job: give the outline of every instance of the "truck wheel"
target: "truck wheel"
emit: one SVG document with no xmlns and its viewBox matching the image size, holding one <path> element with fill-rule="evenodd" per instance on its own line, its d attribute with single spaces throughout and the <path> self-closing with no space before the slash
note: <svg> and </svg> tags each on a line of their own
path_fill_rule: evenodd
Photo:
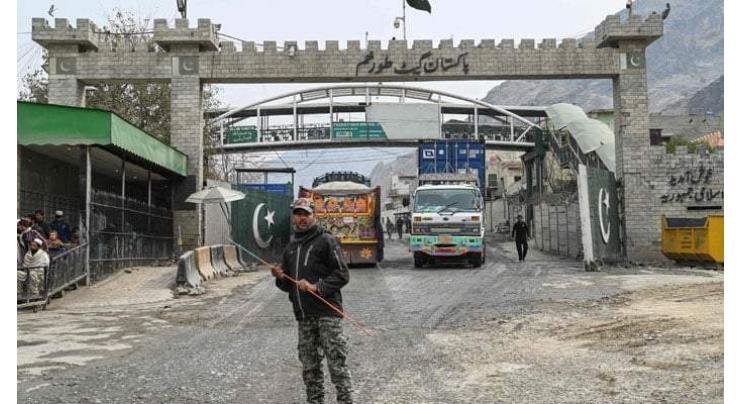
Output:
<svg viewBox="0 0 740 404">
<path fill-rule="evenodd" d="M 422 268 L 426 261 L 424 257 L 421 253 L 414 253 L 414 267 L 417 268 Z"/>
<path fill-rule="evenodd" d="M 471 254 L 470 258 L 469 259 L 470 264 L 475 268 L 477 268 L 481 267 L 482 263 L 482 254 L 478 253 L 474 254 Z"/>
</svg>

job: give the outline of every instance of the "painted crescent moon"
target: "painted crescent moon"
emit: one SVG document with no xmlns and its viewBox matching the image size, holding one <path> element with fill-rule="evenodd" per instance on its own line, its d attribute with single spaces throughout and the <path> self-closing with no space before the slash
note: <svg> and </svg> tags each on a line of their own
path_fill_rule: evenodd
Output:
<svg viewBox="0 0 740 404">
<path fill-rule="evenodd" d="M 273 237 L 271 235 L 266 242 L 261 237 L 259 230 L 259 218 L 260 212 L 262 208 L 265 204 L 261 202 L 255 209 L 253 216 L 253 235 L 255 240 L 257 244 L 260 248 L 264 249 L 268 247 Z"/>
<path fill-rule="evenodd" d="M 607 225 L 605 230 L 603 220 L 603 216 L 602 207 L 604 204 L 605 198 L 603 197 L 605 193 L 604 187 L 599 190 L 599 210 L 598 208 L 599 215 L 599 221 L 602 238 L 604 242 L 608 244 L 610 236 L 610 222 L 607 215 Z M 608 192 L 606 192 L 606 200 L 608 203 L 608 196 L 609 198 Z"/>
<path fill-rule="evenodd" d="M 66 61 L 63 60 L 59 62 L 59 68 L 61 72 L 69 72 L 70 70 L 68 66 L 66 65 Z"/>
<path fill-rule="evenodd" d="M 193 62 L 189 60 L 185 60 L 184 62 L 183 60 L 182 66 L 183 70 L 190 72 L 194 71 L 194 67 Z"/>
<path fill-rule="evenodd" d="M 640 66 L 641 62 L 641 57 L 638 55 L 632 55 L 630 58 L 630 63 L 631 65 L 636 67 Z"/>
</svg>

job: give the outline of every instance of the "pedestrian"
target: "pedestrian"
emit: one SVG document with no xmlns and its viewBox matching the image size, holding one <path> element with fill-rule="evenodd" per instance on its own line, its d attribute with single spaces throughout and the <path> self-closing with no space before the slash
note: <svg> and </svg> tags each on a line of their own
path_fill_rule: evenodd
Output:
<svg viewBox="0 0 740 404">
<path fill-rule="evenodd" d="M 64 243 L 69 243 L 71 236 L 71 232 L 69 224 L 65 222 L 63 217 L 64 213 L 60 209 L 55 212 L 55 218 L 49 225 L 50 231 L 55 230 L 58 235 L 60 240 Z"/>
<path fill-rule="evenodd" d="M 387 217 L 386 220 L 386 231 L 388 235 L 388 239 L 391 240 L 392 240 L 392 235 L 394 231 L 394 227 L 393 223 L 390 218 L 391 217 Z"/>
<path fill-rule="evenodd" d="M 517 251 L 519 257 L 519 261 L 521 262 L 525 261 L 526 256 L 528 248 L 528 240 L 530 236 L 529 229 L 527 225 L 523 220 L 522 215 L 518 215 L 517 220 L 512 229 L 512 237 L 514 237 Z"/>
<path fill-rule="evenodd" d="M 40 209 L 37 209 L 34 214 L 35 222 L 34 228 L 40 232 L 44 237 L 46 239 L 48 239 L 50 229 L 49 224 L 44 221 L 44 211 Z"/>
<path fill-rule="evenodd" d="M 352 403 L 352 385 L 350 372 L 347 365 L 348 345 L 342 330 L 342 317 L 310 293 L 317 294 L 342 311 L 342 297 L 340 289 L 349 282 L 349 271 L 342 257 L 342 251 L 336 239 L 316 223 L 313 204 L 308 198 L 298 198 L 292 206 L 293 236 L 283 253 L 281 267 L 272 267 L 272 274 L 276 279 L 276 287 L 288 293 L 298 325 L 298 355 L 303 367 L 302 375 L 306 390 L 308 403 L 323 403 L 325 397 L 322 365 L 323 357 L 326 356 L 330 377 L 336 389 L 338 403 Z M 286 275 L 294 279 L 297 283 L 290 282 Z"/>
<path fill-rule="evenodd" d="M 17 221 L 18 243 L 18 249 L 19 257 L 18 262 L 22 263 L 23 259 L 28 251 L 29 251 L 31 242 L 35 239 L 41 239 L 44 243 L 41 248 L 46 249 L 45 239 L 38 230 L 32 228 L 32 222 L 26 218 L 22 218 Z"/>
<path fill-rule="evenodd" d="M 62 253 L 66 250 L 64 244 L 60 238 L 56 230 L 50 230 L 49 237 L 47 241 L 47 249 L 50 256 L 54 256 Z"/>
<path fill-rule="evenodd" d="M 44 271 L 48 268 L 50 260 L 48 254 L 41 248 L 44 243 L 42 239 L 36 238 L 30 242 L 30 247 L 23 260 L 22 269 L 17 269 L 17 292 L 22 293 L 28 276 L 28 287 L 27 292 L 31 295 L 39 295 L 40 293 L 44 278 Z"/>
<path fill-rule="evenodd" d="M 401 240 L 403 239 L 403 229 L 404 221 L 402 217 L 403 216 L 398 216 L 396 220 L 396 225 L 395 223 L 397 234 L 398 232 L 399 240 Z"/>
</svg>

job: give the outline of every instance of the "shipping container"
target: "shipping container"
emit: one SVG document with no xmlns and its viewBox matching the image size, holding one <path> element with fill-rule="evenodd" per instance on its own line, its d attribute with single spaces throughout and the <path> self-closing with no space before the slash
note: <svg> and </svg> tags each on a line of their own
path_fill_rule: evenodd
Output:
<svg viewBox="0 0 740 404">
<path fill-rule="evenodd" d="M 478 187 L 484 189 L 486 185 L 485 168 L 485 146 L 483 142 L 463 140 L 435 140 L 433 141 L 420 141 L 418 149 L 418 165 L 419 175 L 425 174 L 446 173 L 472 173 L 476 175 L 478 179 Z"/>
</svg>

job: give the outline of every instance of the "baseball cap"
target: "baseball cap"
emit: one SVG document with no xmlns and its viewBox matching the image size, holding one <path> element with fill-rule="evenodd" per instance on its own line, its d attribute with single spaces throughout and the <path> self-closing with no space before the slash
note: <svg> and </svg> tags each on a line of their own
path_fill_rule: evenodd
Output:
<svg viewBox="0 0 740 404">
<path fill-rule="evenodd" d="M 314 210 L 314 205 L 312 201 L 310 199 L 306 198 L 297 198 L 292 205 L 292 210 L 294 211 L 298 209 L 301 209 L 311 214 L 313 214 Z"/>
</svg>

